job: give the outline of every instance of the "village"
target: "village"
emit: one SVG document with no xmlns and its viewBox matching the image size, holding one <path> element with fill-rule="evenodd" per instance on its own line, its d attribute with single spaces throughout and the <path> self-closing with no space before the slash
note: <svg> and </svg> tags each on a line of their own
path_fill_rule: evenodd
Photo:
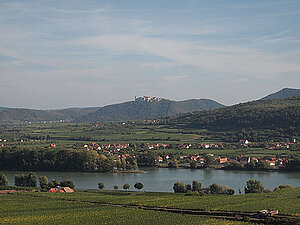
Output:
<svg viewBox="0 0 300 225">
<path fill-rule="evenodd" d="M 178 144 L 160 143 L 142 143 L 137 146 L 126 143 L 122 143 L 98 144 L 94 142 L 89 144 L 82 145 L 83 149 L 88 150 L 92 150 L 111 155 L 116 159 L 122 158 L 123 159 L 136 157 L 136 153 L 142 151 L 155 151 L 155 160 L 157 165 L 166 164 L 175 160 L 182 165 L 186 165 L 192 163 L 197 163 L 201 168 L 206 163 L 208 156 L 214 168 L 243 169 L 253 169 L 256 164 L 258 169 L 277 169 L 284 166 L 289 160 L 279 155 L 275 157 L 266 156 L 258 157 L 243 156 L 243 150 L 246 148 L 250 148 L 258 144 L 252 144 L 247 140 L 240 140 L 239 142 L 234 144 L 234 147 L 240 150 L 239 156 L 230 157 L 226 157 L 219 154 L 217 155 L 211 153 L 187 154 L 182 154 L 181 150 L 192 150 L 196 149 L 201 150 L 217 150 L 215 149 L 224 150 L 224 143 L 203 143 L 199 144 L 185 143 Z M 292 143 L 269 143 L 265 151 L 272 150 L 282 150 L 289 149 L 291 145 L 297 144 L 295 138 Z M 173 149 L 178 150 L 179 154 L 168 153 L 167 149 Z M 181 166 L 184 167 L 191 167 L 189 166 Z"/>
</svg>

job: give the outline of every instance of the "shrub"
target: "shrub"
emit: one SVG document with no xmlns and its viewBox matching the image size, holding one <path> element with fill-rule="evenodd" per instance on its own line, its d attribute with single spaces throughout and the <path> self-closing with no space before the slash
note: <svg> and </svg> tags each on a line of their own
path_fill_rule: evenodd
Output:
<svg viewBox="0 0 300 225">
<path fill-rule="evenodd" d="M 57 186 L 59 186 L 58 180 L 57 182 L 55 179 L 52 179 L 48 184 L 48 188 L 53 188 Z"/>
<path fill-rule="evenodd" d="M 7 186 L 8 185 L 8 181 L 6 175 L 5 177 L 4 173 L 0 172 L 0 186 Z"/>
<path fill-rule="evenodd" d="M 192 186 L 189 184 L 187 184 L 186 183 L 185 188 L 187 191 L 191 191 L 192 190 Z"/>
<path fill-rule="evenodd" d="M 118 190 L 119 188 L 119 186 L 117 185 L 115 185 L 113 186 L 114 190 Z"/>
<path fill-rule="evenodd" d="M 49 182 L 47 177 L 45 176 L 40 176 L 39 178 L 40 186 L 43 190 L 44 189 L 48 188 L 48 186 Z"/>
<path fill-rule="evenodd" d="M 123 185 L 123 189 L 126 190 L 128 190 L 130 187 L 131 186 L 127 183 Z"/>
<path fill-rule="evenodd" d="M 247 182 L 245 189 L 245 194 L 252 193 L 262 193 L 264 191 L 264 187 L 262 183 L 260 181 L 253 179 L 252 179 L 248 181 Z"/>
<path fill-rule="evenodd" d="M 64 180 L 60 182 L 60 186 L 65 187 L 67 187 L 74 188 L 75 186 L 73 182 L 74 181 L 68 180 Z"/>
<path fill-rule="evenodd" d="M 175 193 L 186 193 L 186 191 L 185 184 L 182 182 L 177 182 L 173 185 L 173 189 Z"/>
<path fill-rule="evenodd" d="M 291 185 L 279 185 L 279 187 L 280 189 L 289 188 L 293 189 L 293 186 Z"/>
<path fill-rule="evenodd" d="M 103 182 L 99 182 L 98 185 L 98 187 L 101 191 L 104 187 L 105 189 L 105 186 Z"/>
<path fill-rule="evenodd" d="M 201 189 L 202 184 L 199 182 L 194 180 L 192 183 L 192 190 L 195 191 L 200 191 Z"/>
<path fill-rule="evenodd" d="M 135 188 L 139 190 L 143 188 L 143 184 L 139 182 L 136 182 L 134 186 Z"/>
</svg>

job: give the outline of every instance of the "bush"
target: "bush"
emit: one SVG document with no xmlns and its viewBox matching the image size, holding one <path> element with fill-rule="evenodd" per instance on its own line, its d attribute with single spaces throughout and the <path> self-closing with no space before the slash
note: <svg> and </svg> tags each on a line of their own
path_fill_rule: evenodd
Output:
<svg viewBox="0 0 300 225">
<path fill-rule="evenodd" d="M 210 185 L 208 189 L 210 194 L 222 194 L 223 191 L 221 186 L 218 185 L 214 183 L 215 184 Z"/>
<path fill-rule="evenodd" d="M 8 185 L 8 181 L 6 175 L 5 177 L 4 173 L 0 172 L 0 186 L 7 186 Z"/>
<path fill-rule="evenodd" d="M 47 189 L 48 187 L 49 182 L 47 177 L 45 176 L 41 176 L 39 177 L 40 187 L 43 189 Z"/>
<path fill-rule="evenodd" d="M 185 184 L 182 182 L 177 182 L 173 185 L 173 189 L 175 193 L 186 193 L 186 191 Z"/>
<path fill-rule="evenodd" d="M 55 179 L 52 179 L 48 184 L 48 188 L 53 188 L 57 186 L 59 186 L 58 180 L 57 182 Z"/>
<path fill-rule="evenodd" d="M 252 193 L 262 193 L 264 191 L 264 187 L 262 183 L 260 181 L 253 179 L 252 179 L 248 181 L 247 182 L 245 189 L 245 194 Z"/>
<path fill-rule="evenodd" d="M 119 188 L 119 186 L 117 185 L 115 185 L 113 186 L 114 190 L 118 190 Z"/>
<path fill-rule="evenodd" d="M 139 190 L 143 188 L 143 184 L 139 182 L 136 182 L 134 186 L 135 188 Z"/>
<path fill-rule="evenodd" d="M 123 189 L 126 190 L 128 190 L 130 187 L 131 186 L 127 183 L 123 185 Z"/>
<path fill-rule="evenodd" d="M 192 190 L 195 191 L 200 191 L 201 189 L 202 184 L 199 182 L 194 180 L 192 183 Z"/>
<path fill-rule="evenodd" d="M 191 191 L 192 190 L 192 186 L 189 184 L 187 184 L 186 183 L 185 188 L 187 191 Z"/>
<path fill-rule="evenodd" d="M 188 190 L 186 194 L 188 196 L 199 196 L 199 192 L 198 191 L 194 191 Z"/>
<path fill-rule="evenodd" d="M 291 185 L 279 185 L 278 189 L 279 188 L 282 189 L 286 188 L 290 188 L 293 189 L 293 186 Z"/>
<path fill-rule="evenodd" d="M 60 186 L 65 187 L 69 187 L 73 189 L 75 186 L 73 182 L 74 181 L 68 180 L 64 180 L 60 182 Z"/>
<path fill-rule="evenodd" d="M 98 187 L 101 191 L 104 187 L 105 189 L 105 186 L 103 182 L 99 182 L 98 185 Z"/>
<path fill-rule="evenodd" d="M 15 175 L 15 186 L 32 187 L 36 187 L 37 185 L 37 175 L 35 173 L 31 172 L 32 173 L 28 173 L 30 174 L 26 176 L 22 174 L 20 175 Z"/>
</svg>

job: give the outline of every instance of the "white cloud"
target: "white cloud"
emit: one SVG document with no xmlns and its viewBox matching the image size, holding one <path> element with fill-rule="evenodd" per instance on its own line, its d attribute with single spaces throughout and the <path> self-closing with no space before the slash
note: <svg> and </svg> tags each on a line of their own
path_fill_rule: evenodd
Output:
<svg viewBox="0 0 300 225">
<path fill-rule="evenodd" d="M 134 53 L 144 55 L 151 55 L 161 57 L 176 63 L 179 65 L 189 65 L 212 72 L 226 74 L 230 73 L 235 74 L 247 75 L 260 78 L 271 78 L 282 73 L 295 72 L 300 71 L 300 64 L 286 61 L 278 55 L 274 55 L 253 49 L 249 49 L 236 46 L 212 46 L 214 47 L 207 46 L 194 42 L 169 40 L 158 38 L 153 38 L 135 35 L 113 35 L 104 35 L 93 37 L 82 38 L 72 41 L 72 44 L 76 44 L 107 51 L 111 54 L 123 54 Z"/>
</svg>

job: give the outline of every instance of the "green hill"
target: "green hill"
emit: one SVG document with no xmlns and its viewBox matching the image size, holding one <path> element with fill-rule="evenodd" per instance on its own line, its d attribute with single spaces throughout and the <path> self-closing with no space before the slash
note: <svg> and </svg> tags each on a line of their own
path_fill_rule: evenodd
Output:
<svg viewBox="0 0 300 225">
<path fill-rule="evenodd" d="M 217 130 L 235 130 L 250 127 L 254 129 L 292 128 L 299 130 L 300 124 L 300 96 L 287 99 L 260 100 L 239 104 L 233 106 L 223 107 L 222 108 L 208 111 L 189 113 L 172 118 L 167 121 L 170 123 L 183 123 L 188 126 L 206 129 Z"/>
<path fill-rule="evenodd" d="M 177 114 L 195 111 L 208 110 L 222 107 L 223 105 L 212 100 L 205 99 L 201 99 L 197 100 L 196 99 L 181 101 L 173 101 L 165 99 L 151 101 L 147 101 L 140 98 L 136 99 L 138 100 L 123 103 L 106 106 L 101 108 L 94 112 L 90 113 L 78 118 L 77 121 L 83 122 L 102 121 L 117 121 L 132 120 L 151 119 L 160 117 L 177 115 Z"/>
<path fill-rule="evenodd" d="M 277 92 L 270 94 L 260 100 L 275 99 L 281 99 L 288 98 L 300 95 L 300 89 L 285 88 Z"/>
</svg>

